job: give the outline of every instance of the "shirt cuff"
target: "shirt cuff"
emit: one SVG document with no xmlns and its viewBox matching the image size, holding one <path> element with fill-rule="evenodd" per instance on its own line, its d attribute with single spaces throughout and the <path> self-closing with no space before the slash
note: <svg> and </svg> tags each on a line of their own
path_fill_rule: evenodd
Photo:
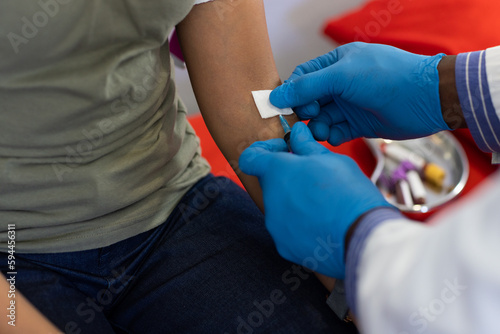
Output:
<svg viewBox="0 0 500 334">
<path fill-rule="evenodd" d="M 496 152 L 494 154 L 493 152 L 492 160 L 492 164 L 500 164 L 500 153 Z"/>
<path fill-rule="evenodd" d="M 400 212 L 394 208 L 388 208 L 387 207 L 374 209 L 364 216 L 359 223 L 350 241 L 347 253 L 346 266 L 346 274 L 345 285 L 347 302 L 354 315 L 357 315 L 356 295 L 358 279 L 357 274 L 357 270 L 364 248 L 366 241 L 376 227 L 389 220 L 405 218 Z"/>
<path fill-rule="evenodd" d="M 465 119 L 473 137 L 480 149 L 486 152 L 500 152 L 500 120 L 492 101 L 488 79 L 486 60 L 486 51 L 477 51 L 479 52 L 464 53 L 458 55 L 456 63 L 456 84 L 461 106 Z"/>
<path fill-rule="evenodd" d="M 199 4 L 211 1 L 215 1 L 213 0 L 196 0 L 194 4 L 196 5 Z"/>
</svg>

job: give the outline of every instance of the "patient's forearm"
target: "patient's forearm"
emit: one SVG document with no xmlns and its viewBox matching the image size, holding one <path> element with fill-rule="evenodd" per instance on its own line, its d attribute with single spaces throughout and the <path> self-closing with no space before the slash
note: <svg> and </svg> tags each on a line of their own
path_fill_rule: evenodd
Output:
<svg viewBox="0 0 500 334">
<path fill-rule="evenodd" d="M 218 146 L 241 180 L 245 187 L 259 207 L 263 209 L 261 192 L 257 179 L 239 172 L 237 162 L 242 151 L 255 141 L 283 137 L 283 131 L 277 118 L 262 119 L 257 110 L 251 94 L 253 90 L 273 89 L 281 83 L 274 61 L 268 36 L 262 0 L 219 0 L 196 6 L 188 16 L 178 27 L 179 37 L 186 61 L 192 85 L 203 117 L 210 132 Z M 287 118 L 292 125 L 298 120 L 294 115 Z"/>
</svg>

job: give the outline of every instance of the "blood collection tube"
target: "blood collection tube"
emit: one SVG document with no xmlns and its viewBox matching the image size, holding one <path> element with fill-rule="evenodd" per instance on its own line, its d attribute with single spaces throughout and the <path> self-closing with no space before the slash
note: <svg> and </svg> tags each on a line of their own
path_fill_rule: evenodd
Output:
<svg viewBox="0 0 500 334">
<path fill-rule="evenodd" d="M 395 143 L 382 143 L 381 147 L 381 151 L 388 157 L 396 161 L 401 163 L 405 161 L 408 161 L 414 165 L 416 169 L 422 176 L 424 180 L 439 188 L 443 188 L 443 184 L 446 174 L 445 170 L 439 166 L 433 163 L 428 162 L 422 157 L 399 144 Z"/>
<path fill-rule="evenodd" d="M 402 168 L 398 168 L 393 172 L 392 177 L 395 187 L 395 192 L 396 198 L 398 203 L 406 206 L 411 208 L 414 204 L 409 184 L 406 178 L 406 174 Z"/>
<path fill-rule="evenodd" d="M 413 203 L 422 205 L 426 203 L 427 193 L 420 176 L 415 170 L 409 170 L 406 174 L 407 179 L 413 199 Z"/>
<path fill-rule="evenodd" d="M 426 203 L 427 196 L 427 192 L 424 186 L 421 176 L 417 171 L 417 168 L 409 161 L 403 161 L 398 168 L 401 168 L 406 174 L 406 178 L 410 187 L 413 198 L 414 203 L 422 205 Z"/>
</svg>

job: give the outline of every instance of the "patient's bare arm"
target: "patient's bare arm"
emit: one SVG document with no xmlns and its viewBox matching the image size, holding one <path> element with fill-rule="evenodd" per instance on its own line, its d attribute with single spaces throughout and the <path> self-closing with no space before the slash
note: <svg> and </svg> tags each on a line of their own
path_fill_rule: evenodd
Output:
<svg viewBox="0 0 500 334">
<path fill-rule="evenodd" d="M 197 5 L 188 16 L 178 27 L 178 33 L 193 88 L 204 120 L 216 143 L 239 177 L 247 190 L 259 207 L 263 210 L 262 197 L 257 179 L 239 172 L 237 162 L 242 151 L 255 141 L 283 137 L 283 131 L 278 118 L 262 119 L 255 106 L 251 92 L 255 90 L 273 89 L 281 83 L 276 68 L 268 36 L 262 0 L 219 0 L 213 2 Z M 294 116 L 288 116 L 291 125 L 299 120 Z"/>
</svg>

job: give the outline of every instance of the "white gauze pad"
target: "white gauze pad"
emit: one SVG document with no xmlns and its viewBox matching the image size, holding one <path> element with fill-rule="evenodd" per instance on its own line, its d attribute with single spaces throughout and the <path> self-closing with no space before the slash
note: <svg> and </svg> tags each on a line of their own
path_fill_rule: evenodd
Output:
<svg viewBox="0 0 500 334">
<path fill-rule="evenodd" d="M 265 119 L 280 115 L 289 115 L 293 114 L 293 110 L 290 108 L 281 109 L 276 107 L 271 104 L 269 98 L 271 90 L 263 90 L 259 91 L 251 91 L 256 105 L 262 118 Z"/>
</svg>

